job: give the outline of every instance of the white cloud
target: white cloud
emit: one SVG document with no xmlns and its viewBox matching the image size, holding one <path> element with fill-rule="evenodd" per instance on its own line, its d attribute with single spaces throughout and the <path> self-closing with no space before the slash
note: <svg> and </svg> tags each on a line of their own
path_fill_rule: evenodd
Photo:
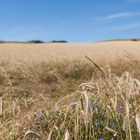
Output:
<svg viewBox="0 0 140 140">
<path fill-rule="evenodd" d="M 108 32 L 117 31 L 122 31 L 129 30 L 133 29 L 140 28 L 140 22 L 136 22 L 138 23 L 132 23 L 124 24 L 113 26 L 108 27 L 100 28 L 100 30 Z"/>
<path fill-rule="evenodd" d="M 140 16 L 140 12 L 138 13 L 133 13 L 127 12 L 129 13 L 118 13 L 110 15 L 103 17 L 103 19 L 112 19 L 123 18 L 127 17 Z"/>
<path fill-rule="evenodd" d="M 104 21 L 117 19 L 121 18 L 125 18 L 132 17 L 140 16 L 140 12 L 123 12 L 121 13 L 116 13 L 104 16 L 98 16 L 91 19 L 90 22 L 89 22 L 85 25 L 91 25 L 95 23 Z"/>
</svg>

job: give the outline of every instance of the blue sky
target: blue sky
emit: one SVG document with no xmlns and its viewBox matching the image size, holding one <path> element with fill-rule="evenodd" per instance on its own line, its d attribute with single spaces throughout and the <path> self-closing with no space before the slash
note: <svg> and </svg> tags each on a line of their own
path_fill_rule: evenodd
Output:
<svg viewBox="0 0 140 140">
<path fill-rule="evenodd" d="M 12 40 L 23 41 L 35 39 L 39 39 L 44 41 L 59 40 L 67 40 L 71 42 L 88 42 L 100 40 L 116 39 L 125 38 L 140 38 L 140 0 L 0 0 L 0 40 Z"/>
</svg>

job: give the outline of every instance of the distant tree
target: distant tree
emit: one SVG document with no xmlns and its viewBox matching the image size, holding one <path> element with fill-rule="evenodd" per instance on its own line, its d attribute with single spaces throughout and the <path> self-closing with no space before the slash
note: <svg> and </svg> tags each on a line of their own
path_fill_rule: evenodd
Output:
<svg viewBox="0 0 140 140">
<path fill-rule="evenodd" d="M 136 39 L 132 39 L 132 41 L 139 41 Z"/>
<path fill-rule="evenodd" d="M 50 42 L 54 43 L 67 43 L 67 41 L 65 40 L 54 40 Z"/>
<path fill-rule="evenodd" d="M 0 39 L 0 43 L 5 43 L 5 41 L 1 40 Z"/>
<path fill-rule="evenodd" d="M 45 43 L 43 41 L 39 40 L 32 40 L 27 42 L 31 43 Z"/>
</svg>

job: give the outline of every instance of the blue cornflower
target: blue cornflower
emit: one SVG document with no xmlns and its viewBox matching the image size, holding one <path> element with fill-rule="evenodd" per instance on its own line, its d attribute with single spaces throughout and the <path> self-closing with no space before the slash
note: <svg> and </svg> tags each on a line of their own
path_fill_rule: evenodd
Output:
<svg viewBox="0 0 140 140">
<path fill-rule="evenodd" d="M 75 109 L 77 105 L 77 102 L 73 102 L 71 105 L 72 109 Z"/>
<path fill-rule="evenodd" d="M 99 138 L 99 140 L 104 140 L 104 138 Z"/>
<path fill-rule="evenodd" d="M 114 126 L 116 122 L 114 120 L 110 122 L 109 125 L 110 128 L 114 127 Z"/>
<path fill-rule="evenodd" d="M 36 117 L 40 118 L 44 117 L 44 114 L 40 113 L 39 113 L 35 115 L 37 116 Z"/>
<path fill-rule="evenodd" d="M 94 108 L 92 109 L 97 109 L 98 105 L 95 101 L 92 106 Z"/>
<path fill-rule="evenodd" d="M 107 117 L 103 116 L 101 118 L 102 121 L 106 121 L 107 119 Z"/>
<path fill-rule="evenodd" d="M 123 107 L 119 107 L 118 110 L 119 113 L 123 112 Z"/>
</svg>

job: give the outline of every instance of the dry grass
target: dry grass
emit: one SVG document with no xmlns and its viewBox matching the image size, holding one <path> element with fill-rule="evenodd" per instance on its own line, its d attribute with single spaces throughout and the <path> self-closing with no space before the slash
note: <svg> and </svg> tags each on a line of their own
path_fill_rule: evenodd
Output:
<svg viewBox="0 0 140 140">
<path fill-rule="evenodd" d="M 27 44 L 22 44 L 14 46 L 16 44 L 0 44 L 0 51 L 1 55 L 0 64 L 0 140 L 6 140 L 34 139 L 51 140 L 66 140 L 71 139 L 78 140 L 101 139 L 99 138 L 110 139 L 114 139 L 139 140 L 140 136 L 140 107 L 139 109 L 140 103 L 140 74 L 139 72 L 140 66 L 138 57 L 132 57 L 139 55 L 139 42 L 132 42 L 130 43 L 126 41 L 126 43 L 119 42 L 114 45 L 114 49 L 109 52 L 111 46 L 114 42 L 83 45 L 76 45 L 76 51 L 73 45 L 51 44 L 43 44 L 31 46 Z M 84 57 L 82 57 L 87 54 L 90 58 L 95 58 L 94 60 L 98 65 L 92 63 Z M 105 57 L 105 59 L 99 57 L 108 52 Z M 124 44 L 123 50 L 122 48 L 119 45 Z M 117 54 L 122 57 L 117 59 Z M 61 48 L 56 51 L 56 47 L 60 47 Z M 114 58 L 108 59 L 115 54 Z M 136 49 L 131 51 L 132 47 Z M 129 54 L 130 50 L 132 54 Z M 43 59 L 47 56 L 47 59 Z"/>
<path fill-rule="evenodd" d="M 112 41 L 108 42 L 101 42 L 85 44 L 80 44 L 52 43 L 31 44 L 25 43 L 26 44 L 14 43 L 10 43 L 0 44 L 0 55 L 2 60 L 2 58 L 5 60 L 9 58 L 14 61 L 21 60 L 26 62 L 27 61 L 45 61 L 49 60 L 60 61 L 65 59 L 66 60 L 75 60 L 80 59 L 85 60 L 84 55 L 86 55 L 97 60 L 101 60 L 103 59 L 108 62 L 109 61 L 116 60 L 119 58 L 124 58 L 125 55 L 126 57 L 126 50 L 129 54 L 130 53 L 139 58 L 140 52 L 140 43 L 138 40 L 137 42 L 131 41 Z"/>
</svg>

